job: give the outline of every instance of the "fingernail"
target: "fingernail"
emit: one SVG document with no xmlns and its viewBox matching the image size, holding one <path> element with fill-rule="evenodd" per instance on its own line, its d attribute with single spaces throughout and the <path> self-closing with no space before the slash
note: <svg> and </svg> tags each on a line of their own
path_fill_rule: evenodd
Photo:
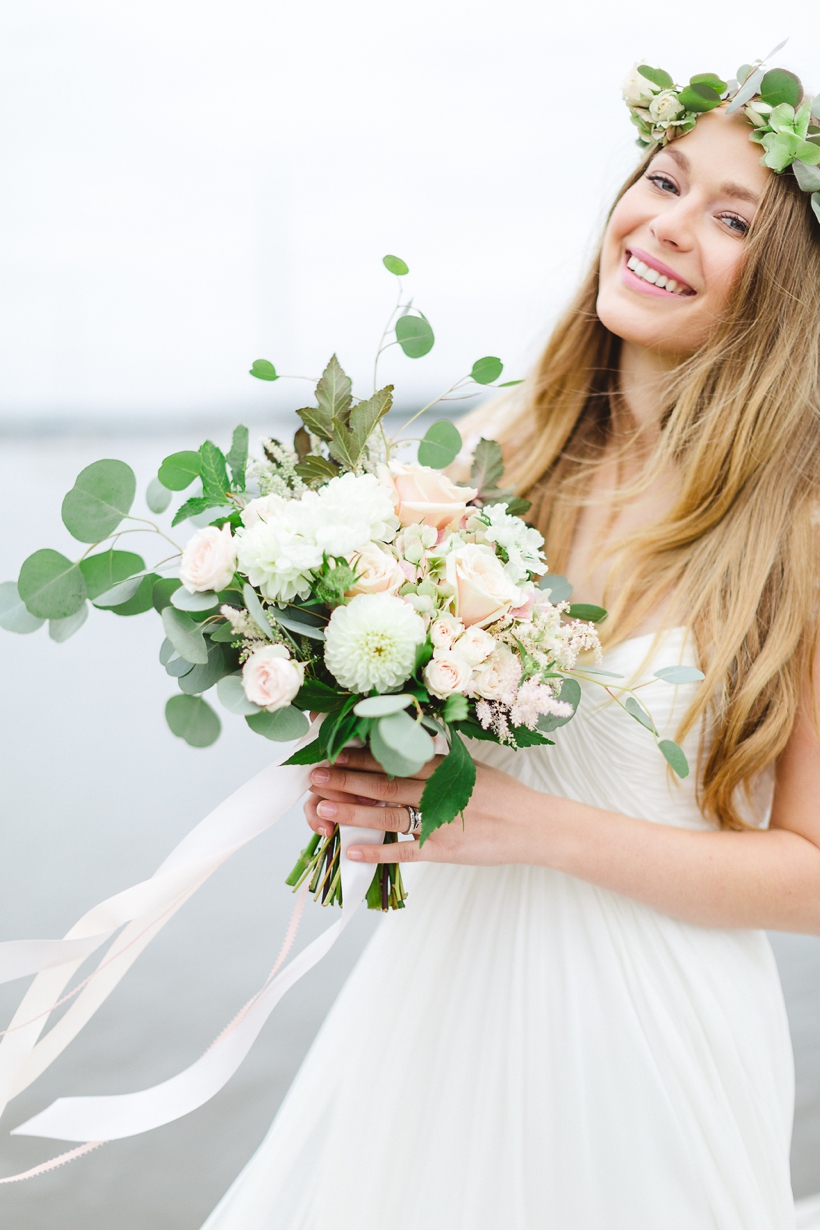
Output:
<svg viewBox="0 0 820 1230">
<path fill-rule="evenodd" d="M 312 780 L 316 783 L 326 783 L 329 779 L 329 774 L 327 770 L 319 768 L 313 771 L 312 776 Z"/>
<path fill-rule="evenodd" d="M 336 758 L 336 764 L 344 764 L 348 763 L 348 756 L 346 752 L 341 751 Z"/>
<path fill-rule="evenodd" d="M 354 848 L 349 848 L 347 852 L 347 856 L 350 860 L 357 861 L 361 861 L 363 857 L 361 850 Z"/>
<path fill-rule="evenodd" d="M 317 805 L 317 814 L 324 818 L 330 818 L 336 815 L 337 811 L 337 807 L 334 803 L 324 800 Z"/>
</svg>

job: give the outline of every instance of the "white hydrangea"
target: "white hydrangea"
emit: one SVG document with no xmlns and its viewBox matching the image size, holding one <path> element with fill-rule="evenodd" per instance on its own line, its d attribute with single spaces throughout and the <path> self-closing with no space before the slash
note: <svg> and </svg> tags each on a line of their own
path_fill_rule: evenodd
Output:
<svg viewBox="0 0 820 1230">
<path fill-rule="evenodd" d="M 397 688 L 406 681 L 414 667 L 417 647 L 426 637 L 424 621 L 402 599 L 386 593 L 357 595 L 349 603 L 334 610 L 325 633 L 325 663 L 341 686 L 357 693 L 368 693 L 374 689 L 381 693 Z"/>
<path fill-rule="evenodd" d="M 546 561 L 542 551 L 544 540 L 540 532 L 529 526 L 519 517 L 508 514 L 505 502 L 484 506 L 479 517 L 475 517 L 476 528 L 486 540 L 503 549 L 507 557 L 505 572 L 514 584 L 520 584 L 529 574 L 545 571 Z"/>
<path fill-rule="evenodd" d="M 322 566 L 323 550 L 311 539 L 303 535 L 297 519 L 291 515 L 291 510 L 298 508 L 298 501 L 282 501 L 282 506 L 266 520 L 260 517 L 250 526 L 236 531 L 238 568 L 264 596 L 273 601 L 292 601 L 295 597 L 304 598 L 309 597 L 312 571 Z"/>
<path fill-rule="evenodd" d="M 346 557 L 372 541 L 391 542 L 400 524 L 389 494 L 374 475 L 346 473 L 333 479 L 317 491 L 309 491 L 296 503 L 295 514 L 304 537 L 313 540 L 321 550 L 331 556 Z"/>
</svg>

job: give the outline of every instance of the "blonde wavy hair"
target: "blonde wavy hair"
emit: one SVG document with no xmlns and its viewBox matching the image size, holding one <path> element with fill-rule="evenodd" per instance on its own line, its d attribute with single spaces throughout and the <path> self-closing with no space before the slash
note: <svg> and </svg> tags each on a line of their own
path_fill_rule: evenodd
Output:
<svg viewBox="0 0 820 1230">
<path fill-rule="evenodd" d="M 738 805 L 741 791 L 782 752 L 792 730 L 802 686 L 812 666 L 818 631 L 818 507 L 820 503 L 820 228 L 793 176 L 772 174 L 750 231 L 742 268 L 725 314 L 701 348 L 672 371 L 662 399 L 662 431 L 638 478 L 617 497 L 626 500 L 673 468 L 679 480 L 679 498 L 664 516 L 619 540 L 605 600 L 611 615 L 601 628 L 611 644 L 628 638 L 650 614 L 666 607 L 665 626 L 686 625 L 692 632 L 706 681 L 685 717 L 678 738 L 697 725 L 711 736 L 702 740 L 697 784 L 702 811 L 723 828 L 744 829 Z M 528 518 L 545 534 L 552 572 L 563 570 L 575 522 L 596 468 L 615 440 L 619 341 L 596 316 L 600 249 L 572 304 L 561 319 L 498 435 L 508 464 L 505 479 L 534 503 Z M 643 174 L 656 149 L 652 149 L 618 194 L 616 202 Z"/>
</svg>

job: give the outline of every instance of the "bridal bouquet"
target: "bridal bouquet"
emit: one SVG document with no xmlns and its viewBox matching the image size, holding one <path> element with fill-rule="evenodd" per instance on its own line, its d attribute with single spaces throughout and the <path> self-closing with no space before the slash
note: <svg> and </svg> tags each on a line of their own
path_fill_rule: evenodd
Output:
<svg viewBox="0 0 820 1230">
<path fill-rule="evenodd" d="M 448 419 L 436 421 L 417 442 L 417 459 L 407 457 L 406 440 L 388 437 L 384 422 L 392 404 L 392 385 L 360 398 L 334 355 L 315 386 L 315 405 L 302 408 L 292 446 L 266 438 L 259 459 L 250 459 L 248 430 L 238 426 L 226 454 L 213 442 L 165 457 L 145 496 L 152 513 L 168 510 L 174 493 L 198 486 L 174 513 L 170 529 L 193 519 L 196 530 L 182 548 L 158 524 L 131 514 L 137 480 L 123 461 L 102 459 L 83 470 L 62 503 L 62 521 L 76 540 L 89 545 L 77 561 L 45 548 L 25 560 L 17 582 L 0 586 L 0 624 L 13 632 L 32 632 L 48 620 L 51 638 L 62 642 L 84 625 L 90 604 L 124 617 L 155 609 L 164 629 L 158 661 L 180 690 L 165 705 L 170 730 L 197 748 L 217 739 L 221 720 L 203 695 L 215 688 L 219 702 L 258 734 L 276 741 L 297 741 L 309 731 L 306 710 L 324 714 L 315 739 L 295 751 L 287 764 L 332 761 L 351 740 L 364 742 L 388 775 L 411 776 L 435 756 L 437 742 L 444 756 L 424 786 L 420 841 L 464 812 L 477 775 L 464 738 L 491 740 L 518 749 L 551 743 L 547 735 L 572 718 L 582 694 L 576 674 L 603 681 L 595 667 L 577 665 L 580 654 L 601 654 L 595 624 L 606 616 L 602 608 L 571 606 L 567 581 L 548 575 L 542 536 L 519 517 L 530 505 L 502 487 L 503 463 L 498 443 L 482 439 L 473 455 L 470 485 L 455 484 L 444 472 L 462 448 L 460 433 Z M 342 903 L 339 830 L 329 838 L 312 837 L 287 881 L 296 887 L 305 880 L 324 904 Z M 434 343 L 428 320 L 401 300 L 401 292 L 378 351 L 397 343 L 409 357 L 422 357 Z M 367 901 L 371 908 L 402 908 L 405 894 L 397 864 L 377 868 Z M 174 551 L 148 569 L 141 556 L 122 548 L 121 537 L 140 528 L 168 542 Z M 663 755 L 681 777 L 689 770 L 681 748 L 657 735 L 649 712 L 631 694 L 623 707 L 654 734 Z M 487 356 L 449 390 L 498 382 L 503 364 Z M 257 359 L 250 373 L 263 381 L 279 379 L 271 362 Z M 384 265 L 400 279 L 408 269 L 398 258 L 386 257 Z"/>
</svg>

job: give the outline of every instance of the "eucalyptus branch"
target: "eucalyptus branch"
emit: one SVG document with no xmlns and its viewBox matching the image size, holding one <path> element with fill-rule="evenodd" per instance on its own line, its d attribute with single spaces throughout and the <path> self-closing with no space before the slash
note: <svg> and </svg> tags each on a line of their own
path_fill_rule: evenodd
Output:
<svg viewBox="0 0 820 1230">
<path fill-rule="evenodd" d="M 127 519 L 136 521 L 146 525 L 150 526 L 153 531 L 159 534 L 181 554 L 183 548 L 166 534 L 153 522 L 147 519 L 128 514 Z M 121 533 L 132 532 L 138 531 L 121 531 Z"/>
<path fill-rule="evenodd" d="M 434 406 L 447 398 L 449 394 L 462 385 L 470 377 L 462 377 L 443 393 L 424 406 L 418 411 L 403 425 L 402 432 L 406 431 L 411 424 L 428 410 Z M 404 437 L 400 435 L 392 438 L 391 444 L 395 445 L 400 442 L 405 442 Z"/>
<path fill-rule="evenodd" d="M 398 297 L 396 303 L 389 316 L 379 342 L 374 362 L 373 387 L 374 394 L 377 390 L 378 386 L 378 366 L 379 358 L 383 350 L 387 348 L 384 344 L 385 339 L 393 323 L 396 314 L 402 306 L 401 301 L 403 290 L 400 277 L 398 277 L 399 287 Z M 391 345 L 396 343 L 388 343 Z"/>
</svg>

